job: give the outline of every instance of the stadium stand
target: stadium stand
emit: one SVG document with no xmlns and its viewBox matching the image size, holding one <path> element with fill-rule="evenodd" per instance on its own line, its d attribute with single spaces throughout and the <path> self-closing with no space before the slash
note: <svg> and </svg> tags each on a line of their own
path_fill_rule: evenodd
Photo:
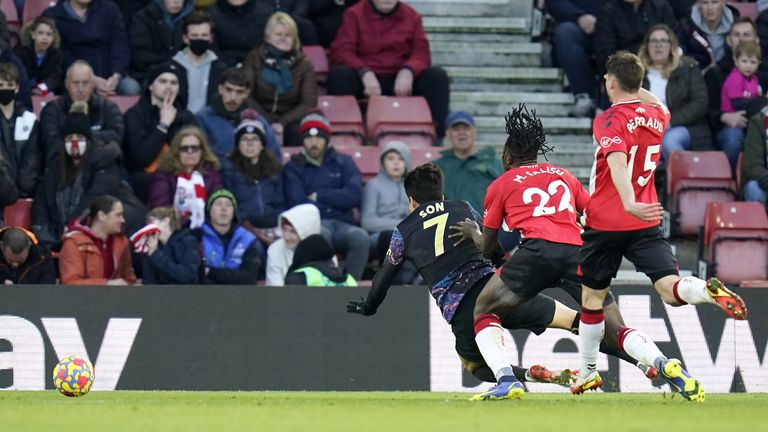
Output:
<svg viewBox="0 0 768 432">
<path fill-rule="evenodd" d="M 670 201 L 672 235 L 695 235 L 699 233 L 699 228 L 704 222 L 704 216 L 707 203 L 719 201 L 731 201 L 736 199 L 736 182 L 732 179 L 730 166 L 724 153 L 719 151 L 682 151 L 672 153 L 667 168 L 667 194 Z"/>
<path fill-rule="evenodd" d="M 366 116 L 366 122 L 369 139 L 378 146 L 386 136 L 390 139 L 395 138 L 406 143 L 411 147 L 426 146 L 431 146 L 435 140 L 436 134 L 432 116 L 426 101 L 423 97 L 414 96 L 410 97 L 374 96 L 369 99 Z"/>
<path fill-rule="evenodd" d="M 327 56 L 324 48 L 319 45 L 311 45 L 309 46 L 303 46 L 302 49 L 303 53 L 312 64 L 314 66 L 317 80 L 320 87 L 324 88 L 326 83 L 329 70 L 329 65 Z"/>
<path fill-rule="evenodd" d="M 11 38 L 11 45 L 14 46 L 19 42 L 19 37 L 21 24 L 19 21 L 19 15 L 13 0 L 0 0 L 0 9 L 6 17 L 6 22 L 8 31 Z"/>
<path fill-rule="evenodd" d="M 318 99 L 318 108 L 322 111 L 324 116 L 331 122 L 332 130 L 331 144 L 335 146 L 339 145 L 344 146 L 355 146 L 364 145 L 365 141 L 365 129 L 359 106 L 354 96 L 320 96 Z"/>
<path fill-rule="evenodd" d="M 749 17 L 754 21 L 756 21 L 759 14 L 758 11 L 757 4 L 753 2 L 745 3 L 730 1 L 728 5 L 736 8 L 741 16 Z"/>
<path fill-rule="evenodd" d="M 751 202 L 712 202 L 707 205 L 703 233 L 700 237 L 699 262 L 699 276 L 714 276 L 726 283 L 739 284 L 744 280 L 768 280 L 768 218 L 765 207 L 759 203 Z"/>
<path fill-rule="evenodd" d="M 33 95 L 32 97 L 33 111 L 38 118 L 39 118 L 42 110 L 48 102 L 55 100 L 58 97 L 53 95 L 45 96 L 41 96 Z"/>
<path fill-rule="evenodd" d="M 27 229 L 31 229 L 31 208 L 33 200 L 28 198 L 22 198 L 17 200 L 14 204 L 5 207 L 3 216 L 4 222 L 6 226 L 19 226 Z"/>
<path fill-rule="evenodd" d="M 49 6 L 54 6 L 56 2 L 52 0 L 25 0 L 22 15 L 22 22 L 25 23 L 41 15 Z"/>
<path fill-rule="evenodd" d="M 361 173 L 363 184 L 378 174 L 380 166 L 380 157 L 381 149 L 377 147 L 363 146 L 342 147 L 335 147 L 336 151 L 349 155 L 354 161 Z"/>
<path fill-rule="evenodd" d="M 123 115 L 140 100 L 140 96 L 111 96 L 108 98 L 117 105 L 120 110 Z"/>
</svg>

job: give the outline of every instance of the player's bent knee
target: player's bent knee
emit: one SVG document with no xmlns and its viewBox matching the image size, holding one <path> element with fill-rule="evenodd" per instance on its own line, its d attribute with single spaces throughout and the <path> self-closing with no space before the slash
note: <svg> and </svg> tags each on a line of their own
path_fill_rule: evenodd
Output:
<svg viewBox="0 0 768 432">
<path fill-rule="evenodd" d="M 654 288 L 666 304 L 677 307 L 682 305 L 677 299 L 674 293 L 674 287 L 676 282 L 680 280 L 680 278 L 675 271 L 673 274 L 667 274 L 656 278 L 652 278 Z"/>
</svg>

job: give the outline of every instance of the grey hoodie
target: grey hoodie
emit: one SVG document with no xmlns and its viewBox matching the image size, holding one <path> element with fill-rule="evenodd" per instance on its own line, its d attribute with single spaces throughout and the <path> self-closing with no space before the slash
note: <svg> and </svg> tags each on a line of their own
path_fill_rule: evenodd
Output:
<svg viewBox="0 0 768 432">
<path fill-rule="evenodd" d="M 361 220 L 362 227 L 370 233 L 375 233 L 393 229 L 409 214 L 408 203 L 402 180 L 395 180 L 385 173 L 383 165 L 383 156 L 390 151 L 397 151 L 405 161 L 406 172 L 412 170 L 412 158 L 410 150 L 405 143 L 398 141 L 390 141 L 382 149 L 379 174 L 365 185 L 362 199 Z"/>
<path fill-rule="evenodd" d="M 180 64 L 185 68 L 187 73 L 188 93 L 188 98 L 187 109 L 194 114 L 198 112 L 207 105 L 208 89 L 211 66 L 218 58 L 216 54 L 209 49 L 205 54 L 203 61 L 199 64 L 192 63 L 187 56 L 188 47 L 176 53 L 172 59 Z"/>
<path fill-rule="evenodd" d="M 706 24 L 698 6 L 694 5 L 691 9 L 691 19 L 695 25 L 699 27 L 704 32 L 712 51 L 712 56 L 714 63 L 718 62 L 725 56 L 725 48 L 726 38 L 734 21 L 734 17 L 730 8 L 724 6 L 722 18 L 715 31 L 711 31 Z"/>
</svg>

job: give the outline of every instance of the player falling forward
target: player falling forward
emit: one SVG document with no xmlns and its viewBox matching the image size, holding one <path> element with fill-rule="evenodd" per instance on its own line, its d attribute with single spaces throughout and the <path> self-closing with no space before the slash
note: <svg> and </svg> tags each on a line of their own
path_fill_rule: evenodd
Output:
<svg viewBox="0 0 768 432">
<path fill-rule="evenodd" d="M 740 320 L 746 319 L 748 311 L 741 298 L 726 288 L 719 280 L 712 278 L 707 281 L 694 277 L 679 278 L 676 259 L 667 240 L 663 237 L 660 226 L 663 210 L 659 203 L 654 184 L 654 173 L 659 161 L 662 137 L 670 119 L 669 111 L 653 94 L 641 88 L 645 69 L 638 57 L 625 51 L 619 51 L 609 58 L 606 65 L 605 86 L 612 106 L 594 120 L 593 131 L 596 148 L 596 161 L 590 186 L 593 190 L 586 210 L 586 229 L 582 236 L 584 243 L 581 254 L 583 293 L 579 348 L 581 357 L 580 376 L 571 391 L 576 394 L 601 387 L 602 381 L 596 369 L 597 352 L 605 327 L 602 305 L 612 279 L 616 274 L 624 256 L 652 280 L 654 287 L 666 303 L 674 306 L 709 303 L 719 306 L 731 317 Z M 631 329 L 623 329 L 618 336 L 622 348 L 633 357 L 657 368 L 673 389 L 691 401 L 704 401 L 704 392 L 699 383 L 685 370 L 678 359 L 667 359 L 647 337 Z"/>
<path fill-rule="evenodd" d="M 470 236 L 486 258 L 501 255 L 497 234 L 504 223 L 509 229 L 520 229 L 523 239 L 518 249 L 499 270 L 500 278 L 491 279 L 477 299 L 474 311 L 476 342 L 487 363 L 499 379 L 499 384 L 484 394 L 489 397 L 503 391 L 509 374 L 508 363 L 501 345 L 503 333 L 498 319 L 511 313 L 547 288 L 556 287 L 563 289 L 577 301 L 581 301 L 581 279 L 577 274 L 581 241 L 577 213 L 583 213 L 589 197 L 580 182 L 568 170 L 546 163 L 537 163 L 538 156 L 550 151 L 540 119 L 522 104 L 506 118 L 507 139 L 502 157 L 506 172 L 489 186 L 484 200 L 485 212 L 482 237 L 474 224 L 460 224 L 464 237 Z M 600 347 L 601 351 L 635 364 L 636 360 L 617 348 L 615 336 L 625 324 L 613 297 L 609 294 L 604 303 L 608 320 L 609 336 Z M 656 370 L 642 364 L 637 365 L 650 377 L 656 376 Z"/>
</svg>

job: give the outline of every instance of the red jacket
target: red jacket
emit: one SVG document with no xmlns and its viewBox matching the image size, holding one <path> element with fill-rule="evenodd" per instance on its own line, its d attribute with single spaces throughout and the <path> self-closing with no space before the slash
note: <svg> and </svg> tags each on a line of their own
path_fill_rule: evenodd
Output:
<svg viewBox="0 0 768 432">
<path fill-rule="evenodd" d="M 363 0 L 344 11 L 342 24 L 330 49 L 330 60 L 333 65 L 344 65 L 359 71 L 368 67 L 378 76 L 395 76 L 402 68 L 409 68 L 417 78 L 431 63 L 428 39 L 423 29 L 421 16 L 411 7 L 401 1 L 389 15 L 383 15 L 376 11 L 369 0 Z"/>
</svg>

